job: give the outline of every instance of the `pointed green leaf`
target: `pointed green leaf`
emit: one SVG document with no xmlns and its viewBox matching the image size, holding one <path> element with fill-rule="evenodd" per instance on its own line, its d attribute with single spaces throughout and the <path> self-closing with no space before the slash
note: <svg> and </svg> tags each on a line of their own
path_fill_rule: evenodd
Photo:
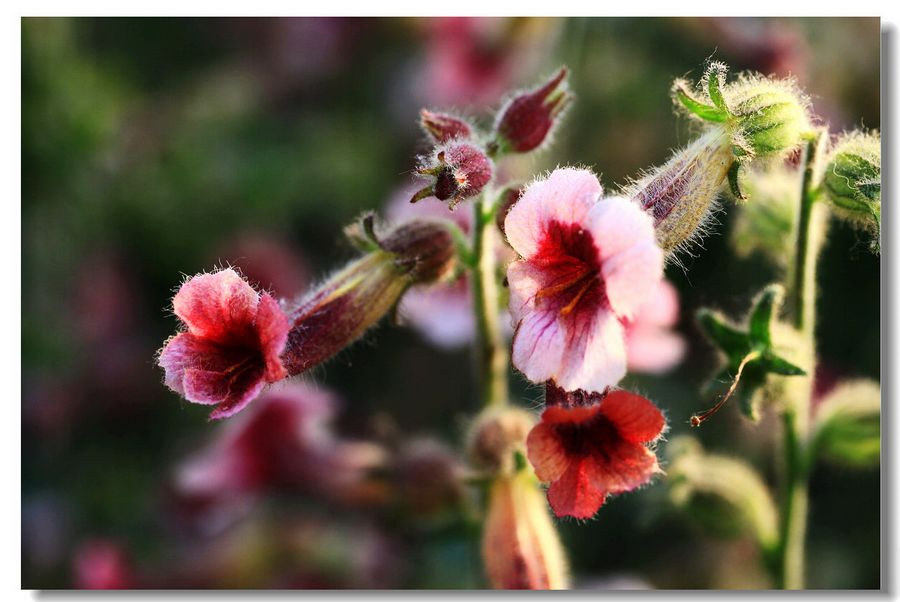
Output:
<svg viewBox="0 0 900 602">
<path fill-rule="evenodd" d="M 739 184 L 739 172 L 741 164 L 737 162 L 733 162 L 727 173 L 729 185 L 732 195 L 736 197 L 739 200 L 745 200 L 748 198 L 742 191 Z"/>
<path fill-rule="evenodd" d="M 720 63 L 712 63 L 709 68 L 707 75 L 708 83 L 707 87 L 710 98 L 715 106 L 717 108 L 727 116 L 731 115 L 721 91 L 720 87 L 724 79 L 726 69 L 724 65 Z"/>
<path fill-rule="evenodd" d="M 726 121 L 728 117 L 727 113 L 723 113 L 720 109 L 702 103 L 694 99 L 680 86 L 676 90 L 676 96 L 680 103 L 688 110 L 704 120 L 719 123 Z"/>
<path fill-rule="evenodd" d="M 806 371 L 771 352 L 767 352 L 764 357 L 759 360 L 759 364 L 765 372 L 787 376 L 801 376 L 806 375 Z"/>
<path fill-rule="evenodd" d="M 704 332 L 715 345 L 727 355 L 730 367 L 734 370 L 743 358 L 751 349 L 751 344 L 747 334 L 740 332 L 715 313 L 706 309 L 701 309 L 698 313 L 698 321 Z"/>
<path fill-rule="evenodd" d="M 783 294 L 783 288 L 779 285 L 771 285 L 765 288 L 758 298 L 751 312 L 749 323 L 749 334 L 754 343 L 760 344 L 767 348 L 772 345 L 770 332 L 772 320 L 776 310 L 780 304 Z"/>
</svg>

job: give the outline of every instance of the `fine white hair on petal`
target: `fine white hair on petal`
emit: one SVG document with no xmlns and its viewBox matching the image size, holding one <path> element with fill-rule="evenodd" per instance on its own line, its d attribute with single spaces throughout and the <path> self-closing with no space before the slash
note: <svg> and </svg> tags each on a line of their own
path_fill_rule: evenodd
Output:
<svg viewBox="0 0 900 602">
<path fill-rule="evenodd" d="M 506 237 L 513 249 L 523 257 L 528 258 L 536 252 L 549 222 L 554 221 L 565 223 L 583 223 L 588 213 L 596 203 L 602 193 L 602 188 L 596 176 L 586 169 L 561 168 L 553 171 L 546 179 L 537 180 L 528 186 L 522 196 L 509 211 L 505 223 Z"/>
</svg>

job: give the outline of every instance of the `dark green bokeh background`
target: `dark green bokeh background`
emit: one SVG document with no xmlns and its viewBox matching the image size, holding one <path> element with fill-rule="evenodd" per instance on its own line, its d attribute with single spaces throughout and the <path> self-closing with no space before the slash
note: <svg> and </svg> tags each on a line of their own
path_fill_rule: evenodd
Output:
<svg viewBox="0 0 900 602">
<path fill-rule="evenodd" d="M 123 542 L 137 566 L 165 567 L 172 537 L 161 515 L 160 491 L 174 464 L 211 435 L 205 409 L 185 403 L 163 387 L 153 354 L 177 324 L 166 308 L 182 276 L 211 268 L 236 238 L 254 231 L 286 241 L 318 278 L 352 255 L 340 229 L 363 210 L 382 206 L 424 149 L 414 124 L 419 106 L 430 99 L 416 83 L 429 63 L 430 23 L 411 19 L 308 20 L 292 25 L 267 19 L 24 19 L 22 24 L 23 152 L 23 587 L 70 587 L 73 552 L 85 538 L 108 537 Z M 532 50 L 531 62 L 510 71 L 511 86 L 528 85 L 561 63 L 568 64 L 577 99 L 553 148 L 527 164 L 532 174 L 559 164 L 591 164 L 609 189 L 666 158 L 670 148 L 689 141 L 687 125 L 674 117 L 667 90 L 674 76 L 700 76 L 704 59 L 712 55 L 738 69 L 795 74 L 833 131 L 861 126 L 879 128 L 879 23 L 877 19 L 596 19 L 505 22 L 518 35 L 514 52 Z M 562 523 L 562 533 L 580 586 L 623 575 L 662 588 L 766 586 L 747 541 L 718 539 L 670 507 L 662 483 L 612 501 L 588 524 Z M 476 411 L 468 353 L 433 350 L 409 329 L 383 327 L 316 374 L 346 400 L 340 420 L 341 431 L 363 435 L 374 417 L 387 414 L 404 432 L 432 434 L 457 445 L 464 417 Z M 699 306 L 713 306 L 739 316 L 753 294 L 778 274 L 762 257 L 736 258 L 728 246 L 729 213 L 700 255 L 668 273 L 680 290 L 690 353 L 681 368 L 666 377 L 632 379 L 668 412 L 673 436 L 687 431 L 686 418 L 709 404 L 695 393 L 717 361 L 690 318 Z M 879 474 L 823 466 L 813 475 L 807 578 L 810 587 L 879 587 Z M 879 259 L 867 253 L 863 235 L 834 222 L 821 262 L 819 352 L 829 377 L 879 377 Z M 394 584 L 433 587 L 478 586 L 477 544 L 453 533 L 412 551 L 419 573 Z M 773 480 L 772 451 L 778 439 L 774 421 L 750 427 L 731 409 L 697 434 L 708 449 L 751 458 Z M 528 406 L 540 393 L 518 381 L 514 390 Z M 119 280 L 95 279 L 98 270 L 112 265 Z M 99 332 L 110 319 L 116 324 L 113 344 Z"/>
</svg>

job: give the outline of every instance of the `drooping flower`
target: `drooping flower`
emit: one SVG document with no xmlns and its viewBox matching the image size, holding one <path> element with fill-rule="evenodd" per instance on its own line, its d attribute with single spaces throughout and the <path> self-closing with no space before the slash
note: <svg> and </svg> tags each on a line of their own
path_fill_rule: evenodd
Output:
<svg viewBox="0 0 900 602">
<path fill-rule="evenodd" d="M 265 385 L 285 378 L 288 373 L 279 356 L 285 348 L 290 327 L 289 320 L 276 301 L 267 293 L 259 294 L 231 268 L 195 276 L 184 283 L 173 299 L 174 312 L 188 328 L 167 341 L 159 356 L 159 363 L 165 370 L 165 383 L 173 390 L 195 403 L 218 406 L 211 414 L 212 419 L 229 417 L 239 411 L 257 396 Z"/>
<path fill-rule="evenodd" d="M 648 373 L 663 373 L 675 367 L 682 360 L 686 347 L 685 339 L 671 329 L 678 322 L 679 310 L 678 290 L 669 282 L 663 279 L 655 292 L 650 294 L 647 300 L 637 311 L 632 319 L 625 322 L 627 364 L 629 371 Z"/>
<path fill-rule="evenodd" d="M 601 199 L 601 187 L 596 177 L 587 170 L 567 168 L 556 170 L 546 179 L 533 182 L 509 212 L 505 222 L 505 230 L 509 243 L 522 258 L 508 266 L 507 276 L 510 290 L 510 310 L 515 326 L 512 357 L 514 365 L 532 381 L 539 383 L 552 379 L 565 389 L 599 391 L 616 384 L 626 373 L 626 356 L 622 320 L 630 318 L 656 287 L 662 276 L 663 256 L 656 244 L 651 218 L 628 199 L 614 197 Z"/>
<path fill-rule="evenodd" d="M 630 491 L 647 483 L 659 470 L 656 454 L 646 446 L 661 436 L 666 424 L 665 418 L 653 403 L 637 394 L 622 390 L 593 393 L 582 391 L 566 392 L 551 382 L 546 385 L 546 406 L 539 424 L 532 429 L 527 438 L 528 457 L 539 479 L 550 483 L 548 499 L 556 516 L 570 516 L 583 519 L 593 516 L 602 505 L 608 495 Z"/>
</svg>

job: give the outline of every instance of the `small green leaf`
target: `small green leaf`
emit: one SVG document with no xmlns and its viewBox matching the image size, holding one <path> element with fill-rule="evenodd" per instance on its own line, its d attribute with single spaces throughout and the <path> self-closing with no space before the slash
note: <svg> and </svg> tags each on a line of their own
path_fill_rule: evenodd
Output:
<svg viewBox="0 0 900 602">
<path fill-rule="evenodd" d="M 714 105 L 727 116 L 731 115 L 721 91 L 720 87 L 723 82 L 726 70 L 725 64 L 719 63 L 711 63 L 707 72 L 708 84 L 708 93 Z"/>
<path fill-rule="evenodd" d="M 676 96 L 680 103 L 688 110 L 700 118 L 707 121 L 720 123 L 725 122 L 728 118 L 728 114 L 723 112 L 719 109 L 700 102 L 694 99 L 686 92 L 682 86 L 676 87 Z"/>
<path fill-rule="evenodd" d="M 766 352 L 759 361 L 759 365 L 767 372 L 787 376 L 801 376 L 806 375 L 806 371 L 771 352 Z"/>
<path fill-rule="evenodd" d="M 739 200 L 745 200 L 748 198 L 742 191 L 739 184 L 739 172 L 741 164 L 734 161 L 728 171 L 728 179 L 729 185 L 732 195 L 736 197 Z"/>
<path fill-rule="evenodd" d="M 749 333 L 754 342 L 767 348 L 772 345 L 770 332 L 772 320 L 774 316 L 775 310 L 780 304 L 783 297 L 783 288 L 779 285 L 769 285 L 761 294 L 757 300 L 751 312 L 749 323 Z"/>
<path fill-rule="evenodd" d="M 716 313 L 706 309 L 701 309 L 698 313 L 698 320 L 703 331 L 714 344 L 725 353 L 729 360 L 729 364 L 735 369 L 744 357 L 751 349 L 751 343 L 746 334 L 739 331 L 728 323 Z"/>
</svg>

